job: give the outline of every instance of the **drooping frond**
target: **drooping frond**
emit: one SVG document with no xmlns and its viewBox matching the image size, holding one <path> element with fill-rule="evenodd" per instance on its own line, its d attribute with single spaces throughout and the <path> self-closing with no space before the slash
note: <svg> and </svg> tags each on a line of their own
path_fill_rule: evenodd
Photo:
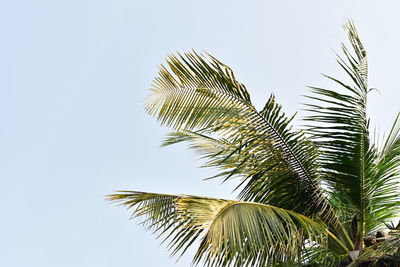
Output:
<svg viewBox="0 0 400 267">
<path fill-rule="evenodd" d="M 339 57 L 337 61 L 341 67 L 347 74 L 350 79 L 351 83 L 347 84 L 332 77 L 326 76 L 341 88 L 343 92 L 332 89 L 310 87 L 313 95 L 307 96 L 317 103 L 307 105 L 311 115 L 306 118 L 311 124 L 308 129 L 314 140 L 321 149 L 322 155 L 320 159 L 322 163 L 323 176 L 334 193 L 338 193 L 335 199 L 341 199 L 354 208 L 359 219 L 361 232 L 365 232 L 366 215 L 371 209 L 372 192 L 371 187 L 375 156 L 375 148 L 370 144 L 369 135 L 369 121 L 366 115 L 366 108 L 368 89 L 368 75 L 367 56 L 353 23 L 349 22 L 345 27 L 348 33 L 348 37 L 352 47 L 352 52 L 345 45 L 341 46 L 346 59 Z M 360 243 L 361 236 L 358 237 Z"/>
<path fill-rule="evenodd" d="M 133 211 L 133 217 L 140 217 L 141 221 L 146 227 L 163 236 L 169 241 L 168 245 L 173 254 L 184 251 L 197 240 L 201 242 L 194 259 L 195 263 L 204 262 L 205 266 L 265 266 L 280 262 L 292 262 L 299 259 L 299 254 L 306 244 L 310 244 L 315 242 L 323 245 L 327 243 L 329 233 L 323 224 L 300 214 L 265 204 L 182 195 L 171 195 L 148 193 L 132 191 L 122 191 L 122 192 L 109 196 L 109 200 L 122 204 Z M 331 235 L 338 248 L 345 252 L 344 245 Z"/>
<path fill-rule="evenodd" d="M 235 79 L 233 73 L 228 67 L 212 57 L 207 59 L 195 53 L 189 53 L 181 57 L 170 56 L 168 60 L 169 70 L 162 66 L 159 74 L 154 83 L 151 95 L 146 106 L 147 111 L 161 122 L 176 129 L 178 133 L 173 134 L 166 143 L 185 140 L 197 142 L 201 139 L 202 144 L 197 143 L 192 145 L 196 150 L 206 142 L 223 141 L 224 146 L 215 157 L 210 158 L 214 164 L 222 168 L 225 178 L 237 175 L 244 178 L 243 191 L 239 194 L 242 200 L 263 202 L 311 216 L 321 215 L 326 222 L 330 221 L 334 216 L 320 186 L 318 172 L 318 165 L 315 160 L 316 154 L 315 147 L 300 133 L 294 131 L 290 128 L 289 121 L 281 111 L 280 107 L 272 96 L 263 110 L 259 112 L 252 105 L 245 87 Z M 187 137 L 188 132 L 194 133 L 197 137 Z"/>
</svg>

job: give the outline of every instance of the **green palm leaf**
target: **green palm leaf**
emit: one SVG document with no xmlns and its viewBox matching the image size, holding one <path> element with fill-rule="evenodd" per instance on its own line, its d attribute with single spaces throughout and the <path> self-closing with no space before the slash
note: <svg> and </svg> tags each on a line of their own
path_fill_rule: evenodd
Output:
<svg viewBox="0 0 400 267">
<path fill-rule="evenodd" d="M 199 245 L 193 263 L 203 262 L 207 266 L 327 266 L 368 264 L 398 257 L 399 242 L 398 227 L 393 228 L 390 237 L 375 245 L 375 232 L 397 216 L 400 203 L 400 195 L 398 183 L 400 176 L 400 112 L 388 136 L 381 145 L 370 136 L 369 119 L 366 112 L 367 98 L 369 92 L 367 55 L 353 23 L 349 22 L 345 27 L 351 47 L 342 46 L 343 57 L 338 56 L 337 62 L 348 77 L 346 83 L 326 75 L 338 88 L 332 89 L 311 87 L 312 94 L 307 97 L 313 101 L 306 106 L 310 114 L 306 119 L 308 125 L 304 131 L 295 130 L 292 124 L 293 117 L 286 116 L 272 94 L 262 110 L 257 110 L 252 104 L 247 88 L 237 81 L 231 69 L 213 57 L 200 55 L 195 52 L 168 57 L 167 61 L 168 67 L 161 66 L 159 74 L 155 80 L 145 107 L 148 113 L 174 130 L 164 139 L 163 146 L 184 142 L 204 159 L 204 166 L 216 168 L 219 172 L 211 178 L 220 177 L 224 181 L 234 178 L 240 179 L 238 186 L 238 200 L 229 200 L 183 195 L 172 195 L 125 191 L 109 196 L 109 200 L 120 203 L 132 211 L 132 215 L 139 218 L 142 224 L 164 238 L 173 255 L 181 255 L 194 243 Z"/>
<path fill-rule="evenodd" d="M 327 244 L 328 236 L 332 246 L 337 248 L 339 252 L 345 253 L 346 249 L 343 244 L 330 234 L 322 223 L 297 213 L 265 204 L 182 195 L 169 195 L 130 191 L 122 191 L 122 192 L 109 196 L 109 200 L 122 204 L 133 211 L 133 217 L 140 217 L 142 224 L 160 235 L 164 235 L 173 254 L 182 253 L 196 240 L 200 240 L 200 245 L 194 259 L 195 264 L 203 261 L 206 266 L 265 266 L 272 263 L 282 262 L 293 262 L 299 259 L 299 254 L 307 243 Z"/>
<path fill-rule="evenodd" d="M 400 178 L 400 112 L 395 120 L 387 138 L 386 139 L 384 144 L 381 149 L 377 151 L 375 167 L 371 180 L 371 210 L 369 214 L 371 218 L 370 224 L 368 228 L 375 230 L 382 226 L 383 223 L 394 219 L 398 216 L 398 212 L 400 204 L 399 180 Z"/>
<path fill-rule="evenodd" d="M 332 189 L 333 194 L 337 194 L 336 199 L 340 199 L 349 205 L 353 206 L 359 221 L 360 234 L 358 238 L 358 244 L 361 245 L 361 236 L 372 229 L 365 229 L 366 223 L 366 215 L 371 208 L 372 176 L 374 167 L 375 149 L 370 143 L 369 132 L 369 121 L 366 115 L 366 109 L 367 95 L 369 91 L 367 81 L 368 73 L 366 52 L 351 21 L 345 26 L 353 51 L 351 52 L 343 44 L 342 49 L 346 59 L 339 58 L 338 63 L 348 75 L 353 85 L 349 85 L 329 76 L 325 76 L 343 88 L 344 92 L 340 93 L 336 90 L 311 87 L 311 91 L 315 94 L 307 97 L 321 104 L 308 104 L 309 110 L 312 114 L 305 119 L 312 122 L 307 132 L 313 135 L 313 139 L 320 148 L 322 153 L 321 160 L 324 178 Z"/>
<path fill-rule="evenodd" d="M 313 216 L 317 214 L 323 215 L 325 221 L 330 222 L 334 217 L 328 202 L 325 198 L 319 182 L 318 169 L 315 159 L 317 154 L 314 146 L 300 133 L 292 130 L 288 120 L 272 96 L 262 111 L 258 112 L 252 105 L 245 87 L 235 79 L 232 71 L 225 65 L 211 56 L 208 61 L 203 57 L 195 53 L 189 53 L 184 56 L 170 56 L 168 63 L 170 71 L 163 67 L 155 81 L 153 89 L 146 106 L 148 112 L 158 118 L 160 122 L 176 129 L 180 132 L 191 132 L 204 137 L 203 141 L 214 139 L 223 140 L 226 148 L 220 151 L 219 163 L 214 159 L 215 165 L 219 165 L 225 170 L 221 173 L 227 177 L 238 176 L 244 177 L 244 189 L 240 194 L 240 199 L 267 203 L 299 212 L 306 215 Z M 180 135 L 177 140 L 183 141 Z M 171 137 L 168 142 L 173 143 Z"/>
</svg>

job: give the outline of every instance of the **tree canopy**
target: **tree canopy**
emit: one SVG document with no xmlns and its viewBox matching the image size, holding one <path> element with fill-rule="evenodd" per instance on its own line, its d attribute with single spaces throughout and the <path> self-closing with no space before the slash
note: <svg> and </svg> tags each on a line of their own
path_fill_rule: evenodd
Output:
<svg viewBox="0 0 400 267">
<path fill-rule="evenodd" d="M 109 196 L 109 200 L 126 206 L 143 225 L 165 239 L 172 254 L 182 255 L 190 245 L 199 245 L 193 261 L 208 266 L 245 266 L 310 265 L 333 266 L 369 264 L 381 264 L 385 261 L 395 263 L 400 255 L 400 226 L 393 224 L 397 217 L 399 205 L 400 143 L 400 114 L 395 118 L 392 128 L 382 143 L 370 129 L 370 121 L 366 112 L 368 94 L 372 90 L 368 86 L 368 70 L 367 53 L 351 20 L 344 27 L 348 35 L 349 45 L 342 45 L 341 55 L 337 55 L 337 62 L 348 78 L 345 82 L 324 74 L 332 83 L 332 88 L 310 87 L 303 128 L 297 130 L 293 125 L 293 116 L 287 116 L 271 94 L 263 109 L 257 110 L 253 105 L 247 88 L 236 79 L 230 68 L 209 54 L 204 55 L 193 52 L 168 56 L 166 65 L 161 65 L 159 73 L 155 79 L 145 106 L 147 112 L 173 131 L 165 138 L 163 145 L 169 145 L 185 142 L 205 159 L 205 165 L 220 170 L 215 177 L 224 180 L 237 179 L 237 200 L 229 200 L 187 195 L 173 195 L 132 191 L 121 191 Z"/>
</svg>

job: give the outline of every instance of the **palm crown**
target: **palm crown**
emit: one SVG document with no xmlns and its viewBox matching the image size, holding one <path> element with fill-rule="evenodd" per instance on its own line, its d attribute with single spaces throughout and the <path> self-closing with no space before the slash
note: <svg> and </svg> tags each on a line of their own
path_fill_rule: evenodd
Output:
<svg viewBox="0 0 400 267">
<path fill-rule="evenodd" d="M 399 204 L 398 184 L 400 160 L 400 117 L 396 118 L 389 134 L 381 144 L 370 132 L 369 120 L 366 114 L 367 96 L 370 90 L 367 82 L 368 74 L 367 55 L 353 24 L 349 22 L 345 26 L 351 48 L 342 45 L 342 57 L 338 56 L 337 62 L 349 77 L 349 82 L 343 82 L 329 76 L 325 76 L 332 81 L 335 89 L 312 87 L 308 99 L 305 130 L 296 130 L 291 125 L 292 117 L 286 117 L 272 94 L 262 110 L 257 110 L 252 104 L 249 94 L 244 85 L 237 81 L 231 69 L 210 55 L 204 56 L 194 52 L 183 55 L 171 56 L 167 59 L 168 68 L 161 66 L 146 104 L 146 111 L 157 118 L 161 124 L 175 129 L 164 139 L 164 145 L 186 142 L 206 159 L 206 165 L 220 170 L 216 176 L 225 180 L 239 178 L 237 201 L 186 195 L 174 195 L 129 191 L 121 191 L 109 196 L 109 200 L 121 203 L 133 211 L 133 216 L 140 217 L 143 224 L 168 240 L 172 254 L 183 254 L 192 243 L 199 245 L 193 263 L 203 262 L 205 266 L 262 266 L 319 264 L 323 265 L 358 264 L 362 262 L 377 262 L 389 258 L 394 262 L 400 247 L 398 228 L 389 223 L 396 218 Z M 379 232 L 390 227 L 390 233 Z"/>
</svg>

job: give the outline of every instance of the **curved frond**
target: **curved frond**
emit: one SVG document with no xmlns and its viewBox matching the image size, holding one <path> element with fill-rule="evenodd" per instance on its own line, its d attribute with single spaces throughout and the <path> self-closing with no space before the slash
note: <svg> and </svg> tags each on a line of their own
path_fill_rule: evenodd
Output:
<svg viewBox="0 0 400 267">
<path fill-rule="evenodd" d="M 323 216 L 324 221 L 329 222 L 334 216 L 324 195 L 319 182 L 318 167 L 315 160 L 316 154 L 315 148 L 302 134 L 292 130 L 289 124 L 290 120 L 281 112 L 281 108 L 272 96 L 262 111 L 258 112 L 251 103 L 245 87 L 235 79 L 232 70 L 212 57 L 208 61 L 203 57 L 192 52 L 180 57 L 170 56 L 168 60 L 170 71 L 163 67 L 155 81 L 153 89 L 146 106 L 147 111 L 161 122 L 176 129 L 180 134 L 175 133 L 175 141 L 171 137 L 168 142 L 172 143 L 178 140 L 189 139 L 182 136 L 182 132 L 191 132 L 204 137 L 201 142 L 213 139 L 222 140 L 225 148 L 221 150 L 217 157 L 212 158 L 214 163 L 223 169 L 222 175 L 226 178 L 237 176 L 244 178 L 244 190 L 239 194 L 242 200 L 267 203 L 311 216 Z M 190 138 L 191 141 L 197 142 L 200 138 Z M 200 145 L 192 145 L 198 149 Z"/>
<path fill-rule="evenodd" d="M 142 223 L 148 228 L 169 240 L 168 246 L 172 250 L 172 254 L 183 252 L 198 239 L 200 244 L 194 259 L 195 263 L 204 262 L 206 266 L 265 266 L 269 264 L 280 262 L 292 262 L 298 259 L 299 254 L 306 244 L 318 243 L 326 246 L 329 234 L 323 224 L 300 214 L 265 204 L 182 195 L 171 195 L 148 193 L 132 191 L 124 191 L 110 196 L 108 200 L 120 203 L 133 211 L 133 217 L 140 217 Z M 344 250 L 343 245 L 337 242 Z"/>
</svg>

